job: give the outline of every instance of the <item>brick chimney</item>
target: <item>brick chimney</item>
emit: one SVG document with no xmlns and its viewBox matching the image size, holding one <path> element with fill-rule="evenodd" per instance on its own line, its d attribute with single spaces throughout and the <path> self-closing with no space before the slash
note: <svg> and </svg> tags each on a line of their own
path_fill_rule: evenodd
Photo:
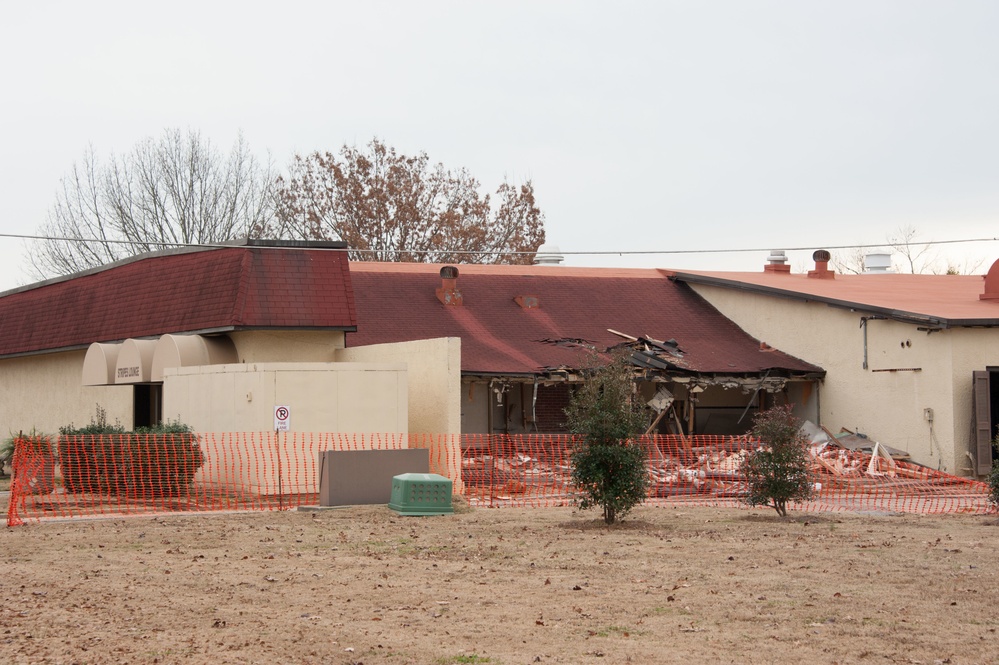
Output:
<svg viewBox="0 0 999 665">
<path fill-rule="evenodd" d="M 812 257 L 815 262 L 815 270 L 812 270 L 807 273 L 808 278 L 829 279 L 835 279 L 835 271 L 829 270 L 828 263 L 831 258 L 831 254 L 826 250 L 817 250 L 813 253 Z"/>
<path fill-rule="evenodd" d="M 442 304 L 452 306 L 461 306 L 463 303 L 462 295 L 457 286 L 458 269 L 454 266 L 445 266 L 440 269 L 440 276 L 442 280 L 442 286 L 436 290 L 436 295 L 438 299 Z"/>
</svg>

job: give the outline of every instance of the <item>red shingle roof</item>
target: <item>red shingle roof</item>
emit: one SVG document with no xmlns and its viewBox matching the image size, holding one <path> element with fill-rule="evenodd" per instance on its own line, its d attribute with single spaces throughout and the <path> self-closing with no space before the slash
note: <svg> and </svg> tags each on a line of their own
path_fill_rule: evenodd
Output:
<svg viewBox="0 0 999 665">
<path fill-rule="evenodd" d="M 882 314 L 891 318 L 915 323 L 945 326 L 999 326 L 999 300 L 982 300 L 979 296 L 985 292 L 985 278 L 980 275 L 874 274 L 836 274 L 834 279 L 818 279 L 799 273 L 676 271 L 671 273 L 678 281 L 740 289 L 782 297 L 821 302 L 836 306 Z"/>
<path fill-rule="evenodd" d="M 348 347 L 438 337 L 460 337 L 462 341 L 462 372 L 505 375 L 540 373 L 547 368 L 580 367 L 586 353 L 571 340 L 581 340 L 602 350 L 625 341 L 608 328 L 637 337 L 645 336 L 661 340 L 675 339 L 684 353 L 683 362 L 693 372 L 730 374 L 757 373 L 772 369 L 796 373 L 822 372 L 821 368 L 777 351 L 761 351 L 760 344 L 686 286 L 674 283 L 658 270 L 584 269 L 559 266 L 459 266 L 457 285 L 463 296 L 463 306 L 445 306 L 439 302 L 434 291 L 441 286 L 440 265 L 354 262 L 351 267 L 358 317 L 358 331 L 347 336 Z M 514 301 L 517 296 L 538 296 L 540 308 L 524 309 Z"/>
<path fill-rule="evenodd" d="M 297 248 L 237 247 L 207 250 L 163 253 L 146 256 L 90 273 L 19 290 L 0 297 L 0 356 L 86 346 L 93 342 L 185 332 L 263 328 L 354 329 L 356 321 L 347 256 L 344 252 Z"/>
</svg>

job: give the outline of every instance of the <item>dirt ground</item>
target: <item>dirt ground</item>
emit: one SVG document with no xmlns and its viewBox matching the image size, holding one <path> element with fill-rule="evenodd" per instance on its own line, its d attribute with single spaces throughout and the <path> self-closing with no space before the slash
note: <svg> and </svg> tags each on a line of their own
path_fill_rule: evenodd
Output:
<svg viewBox="0 0 999 665">
<path fill-rule="evenodd" d="M 674 507 L 638 509 L 609 529 L 592 513 L 571 509 L 462 509 L 450 516 L 402 517 L 378 505 L 324 511 L 209 515 L 52 522 L 5 529 L 0 536 L 0 663 L 234 663 L 429 664 L 474 663 L 999 663 L 998 527 L 994 516 L 937 516 L 795 514 L 785 520 L 763 510 Z"/>
</svg>

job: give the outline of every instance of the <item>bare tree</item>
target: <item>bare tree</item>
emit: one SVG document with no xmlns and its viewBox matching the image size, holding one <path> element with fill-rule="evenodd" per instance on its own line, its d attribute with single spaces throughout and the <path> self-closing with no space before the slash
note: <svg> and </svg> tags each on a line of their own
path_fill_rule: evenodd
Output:
<svg viewBox="0 0 999 665">
<path fill-rule="evenodd" d="M 864 248 L 860 247 L 840 251 L 832 260 L 833 265 L 838 272 L 844 273 L 861 274 L 865 272 L 865 259 L 868 254 L 874 252 L 890 253 L 893 257 L 893 271 L 897 273 L 924 274 L 971 274 L 981 268 L 982 259 L 965 259 L 961 262 L 941 258 L 935 250 L 932 242 L 917 241 L 918 232 L 916 228 L 910 225 L 903 225 L 887 237 L 886 248 Z"/>
<path fill-rule="evenodd" d="M 431 165 L 425 151 L 413 157 L 400 154 L 376 138 L 363 150 L 344 145 L 339 154 L 315 152 L 305 157 L 296 156 L 291 164 L 289 178 L 278 180 L 277 224 L 266 233 L 296 239 L 333 239 L 345 241 L 352 250 L 353 260 L 492 263 L 530 263 L 533 253 L 545 240 L 543 212 L 536 205 L 531 181 L 517 187 L 505 182 L 497 190 L 495 208 L 489 195 L 479 196 L 480 183 L 465 170 L 448 170 L 441 164 Z"/>
<path fill-rule="evenodd" d="M 269 165 L 259 164 L 240 135 L 227 155 L 223 155 L 196 131 L 172 130 L 166 130 L 161 138 L 142 140 L 130 153 L 120 157 L 113 155 L 102 165 L 91 147 L 63 180 L 42 232 L 47 239 L 34 241 L 29 258 L 38 278 L 69 274 L 170 245 L 207 244 L 248 237 L 256 230 L 268 226 L 273 215 L 274 176 Z"/>
<path fill-rule="evenodd" d="M 842 274 L 862 274 L 865 270 L 865 257 L 867 253 L 874 250 L 859 247 L 842 250 L 837 250 L 832 257 L 831 262 L 835 270 Z"/>
<path fill-rule="evenodd" d="M 888 243 L 893 250 L 893 254 L 898 256 L 901 263 L 895 266 L 895 272 L 916 274 L 933 272 L 933 266 L 938 259 L 932 249 L 932 245 L 928 243 L 919 243 L 914 240 L 918 234 L 915 228 L 910 225 L 905 225 L 898 228 L 893 234 L 888 237 Z"/>
</svg>

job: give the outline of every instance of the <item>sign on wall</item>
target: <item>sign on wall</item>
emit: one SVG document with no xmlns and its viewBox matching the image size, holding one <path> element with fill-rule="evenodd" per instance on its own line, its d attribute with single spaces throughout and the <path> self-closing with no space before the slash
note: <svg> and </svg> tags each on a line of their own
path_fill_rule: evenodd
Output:
<svg viewBox="0 0 999 665">
<path fill-rule="evenodd" d="M 274 411 L 274 430 L 286 432 L 290 430 L 290 406 L 275 406 Z"/>
</svg>

